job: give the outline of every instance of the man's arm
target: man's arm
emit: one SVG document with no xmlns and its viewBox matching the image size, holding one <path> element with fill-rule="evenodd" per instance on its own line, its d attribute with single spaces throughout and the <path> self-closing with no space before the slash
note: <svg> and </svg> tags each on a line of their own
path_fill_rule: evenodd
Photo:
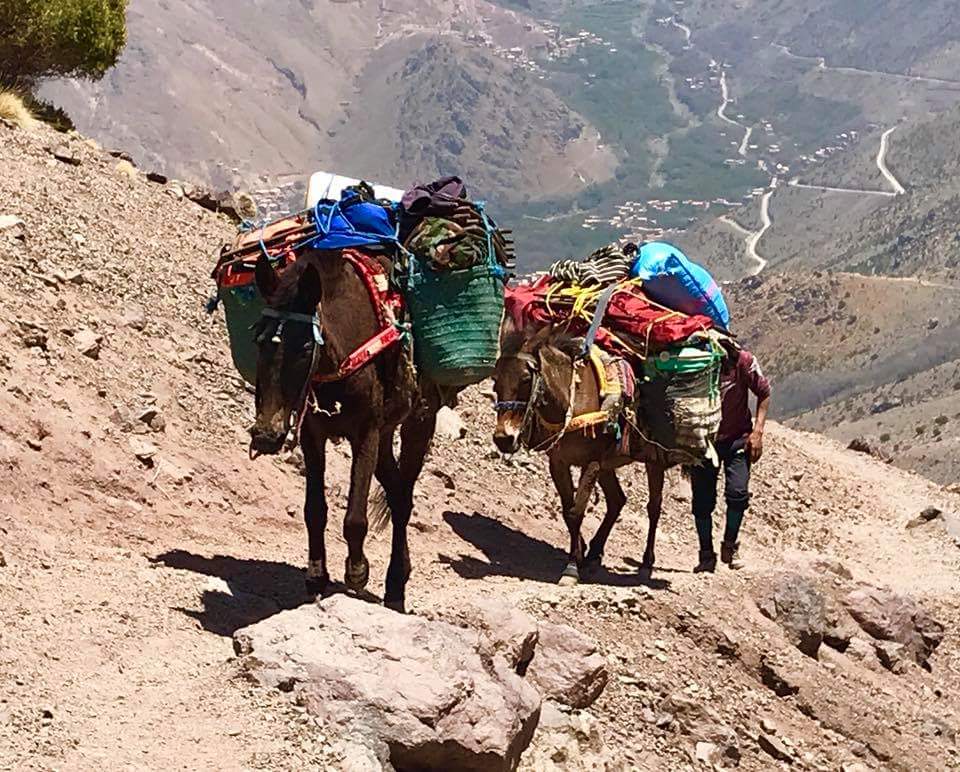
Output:
<svg viewBox="0 0 960 772">
<path fill-rule="evenodd" d="M 756 417 L 753 430 L 747 441 L 747 450 L 749 454 L 751 462 L 756 463 L 762 457 L 763 451 L 763 435 L 767 413 L 770 401 L 769 395 L 759 401 L 757 407 Z"/>
<path fill-rule="evenodd" d="M 748 371 L 748 385 L 750 390 L 757 398 L 757 409 L 753 430 L 747 440 L 746 450 L 752 463 L 759 461 L 763 454 L 763 436 L 771 395 L 771 390 L 769 381 L 763 374 L 758 362 L 751 353 Z"/>
</svg>

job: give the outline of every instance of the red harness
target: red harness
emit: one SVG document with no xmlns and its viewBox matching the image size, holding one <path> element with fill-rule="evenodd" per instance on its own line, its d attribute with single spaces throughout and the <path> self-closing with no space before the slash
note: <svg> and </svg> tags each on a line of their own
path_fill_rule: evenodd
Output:
<svg viewBox="0 0 960 772">
<path fill-rule="evenodd" d="M 347 249 L 342 252 L 342 257 L 349 262 L 364 283 L 377 316 L 380 329 L 377 333 L 344 358 L 334 373 L 316 373 L 313 378 L 314 383 L 329 383 L 345 379 L 366 365 L 375 357 L 401 340 L 403 333 L 395 321 L 400 315 L 403 309 L 403 300 L 399 293 L 390 289 L 387 274 L 381 263 L 369 256 L 356 250 Z"/>
</svg>

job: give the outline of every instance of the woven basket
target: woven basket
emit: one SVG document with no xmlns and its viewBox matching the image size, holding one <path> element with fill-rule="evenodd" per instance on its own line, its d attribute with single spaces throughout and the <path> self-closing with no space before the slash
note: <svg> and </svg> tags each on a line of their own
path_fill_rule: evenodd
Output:
<svg viewBox="0 0 960 772">
<path fill-rule="evenodd" d="M 408 277 L 405 294 L 411 316 L 415 358 L 419 371 L 439 385 L 460 387 L 478 383 L 492 374 L 499 354 L 499 334 L 504 308 L 504 284 L 501 271 L 495 266 L 486 264 L 459 271 L 435 272 L 425 267 Z"/>
<path fill-rule="evenodd" d="M 255 385 L 259 351 L 251 327 L 259 321 L 265 304 L 253 281 L 246 285 L 220 288 L 218 294 L 223 307 L 233 363 L 240 374 L 247 383 Z"/>
</svg>

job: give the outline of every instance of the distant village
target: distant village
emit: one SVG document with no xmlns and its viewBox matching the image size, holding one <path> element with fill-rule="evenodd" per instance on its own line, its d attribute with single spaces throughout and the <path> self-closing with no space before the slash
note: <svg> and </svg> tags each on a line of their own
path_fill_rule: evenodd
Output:
<svg viewBox="0 0 960 772">
<path fill-rule="evenodd" d="M 580 226 L 588 230 L 613 227 L 622 232 L 624 238 L 643 241 L 661 238 L 666 233 L 660 219 L 672 213 L 670 229 L 677 230 L 677 213 L 688 209 L 687 224 L 699 219 L 696 215 L 716 207 L 727 211 L 739 208 L 763 196 L 767 188 L 757 187 L 736 201 L 721 197 L 710 199 L 650 199 L 646 201 L 627 201 L 618 205 L 609 213 L 587 215 Z M 617 53 L 616 45 L 589 31 L 582 30 L 572 35 L 563 33 L 559 27 L 548 23 L 526 24 L 527 38 L 540 38 L 535 45 L 506 47 L 497 44 L 487 28 L 495 22 L 491 17 L 483 17 L 483 26 L 463 31 L 466 41 L 486 48 L 514 67 L 532 73 L 542 80 L 547 77 L 546 63 L 573 58 L 586 47 L 602 47 L 611 53 Z M 752 163 L 768 177 L 786 178 L 793 170 L 789 164 L 778 160 L 784 151 L 771 121 L 762 118 L 750 126 L 744 113 L 737 113 L 719 133 L 719 137 L 727 139 L 732 152 L 723 162 L 728 167 L 744 166 Z M 266 178 L 263 187 L 255 191 L 262 218 L 269 219 L 286 215 L 302 197 L 304 183 L 288 180 L 271 186 Z M 859 141 L 859 132 L 852 130 L 837 135 L 834 141 L 810 154 L 795 156 L 802 170 L 819 163 Z M 703 76 L 686 77 L 680 86 L 692 92 L 704 90 L 720 94 L 723 74 L 730 65 L 712 60 Z M 690 47 L 691 31 L 674 15 L 655 19 L 660 26 L 676 28 L 686 36 L 685 49 Z M 593 85 L 595 75 L 587 72 L 584 86 Z M 746 133 L 737 136 L 738 126 Z M 580 58 L 580 63 L 587 64 L 587 58 Z"/>
</svg>

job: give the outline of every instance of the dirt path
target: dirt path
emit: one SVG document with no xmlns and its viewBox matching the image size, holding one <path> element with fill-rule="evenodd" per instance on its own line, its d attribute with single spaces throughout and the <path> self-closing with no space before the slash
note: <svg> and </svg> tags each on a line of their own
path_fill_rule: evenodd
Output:
<svg viewBox="0 0 960 772">
<path fill-rule="evenodd" d="M 886 156 L 888 149 L 889 138 L 898 127 L 894 126 L 884 131 L 881 137 L 880 146 L 876 160 L 876 165 L 881 173 L 893 189 L 896 195 L 904 194 L 906 191 L 902 185 L 890 171 L 886 163 Z"/>
<path fill-rule="evenodd" d="M 744 125 L 726 115 L 726 109 L 733 102 L 729 95 L 729 88 L 725 70 L 721 70 L 720 84 L 722 101 L 717 110 L 717 116 L 723 121 L 744 130 L 744 136 L 738 148 L 739 155 L 746 157 L 749 140 L 752 134 L 753 128 Z"/>
<path fill-rule="evenodd" d="M 911 75 L 886 71 L 861 69 L 862 68 L 829 66 L 824 57 L 816 56 L 805 56 L 794 54 L 789 47 L 775 43 L 769 44 L 789 57 L 799 60 L 816 62 L 818 69 L 836 72 L 862 75 L 867 76 L 886 77 L 933 85 L 960 86 L 960 80 L 948 79 Z"/>
</svg>

